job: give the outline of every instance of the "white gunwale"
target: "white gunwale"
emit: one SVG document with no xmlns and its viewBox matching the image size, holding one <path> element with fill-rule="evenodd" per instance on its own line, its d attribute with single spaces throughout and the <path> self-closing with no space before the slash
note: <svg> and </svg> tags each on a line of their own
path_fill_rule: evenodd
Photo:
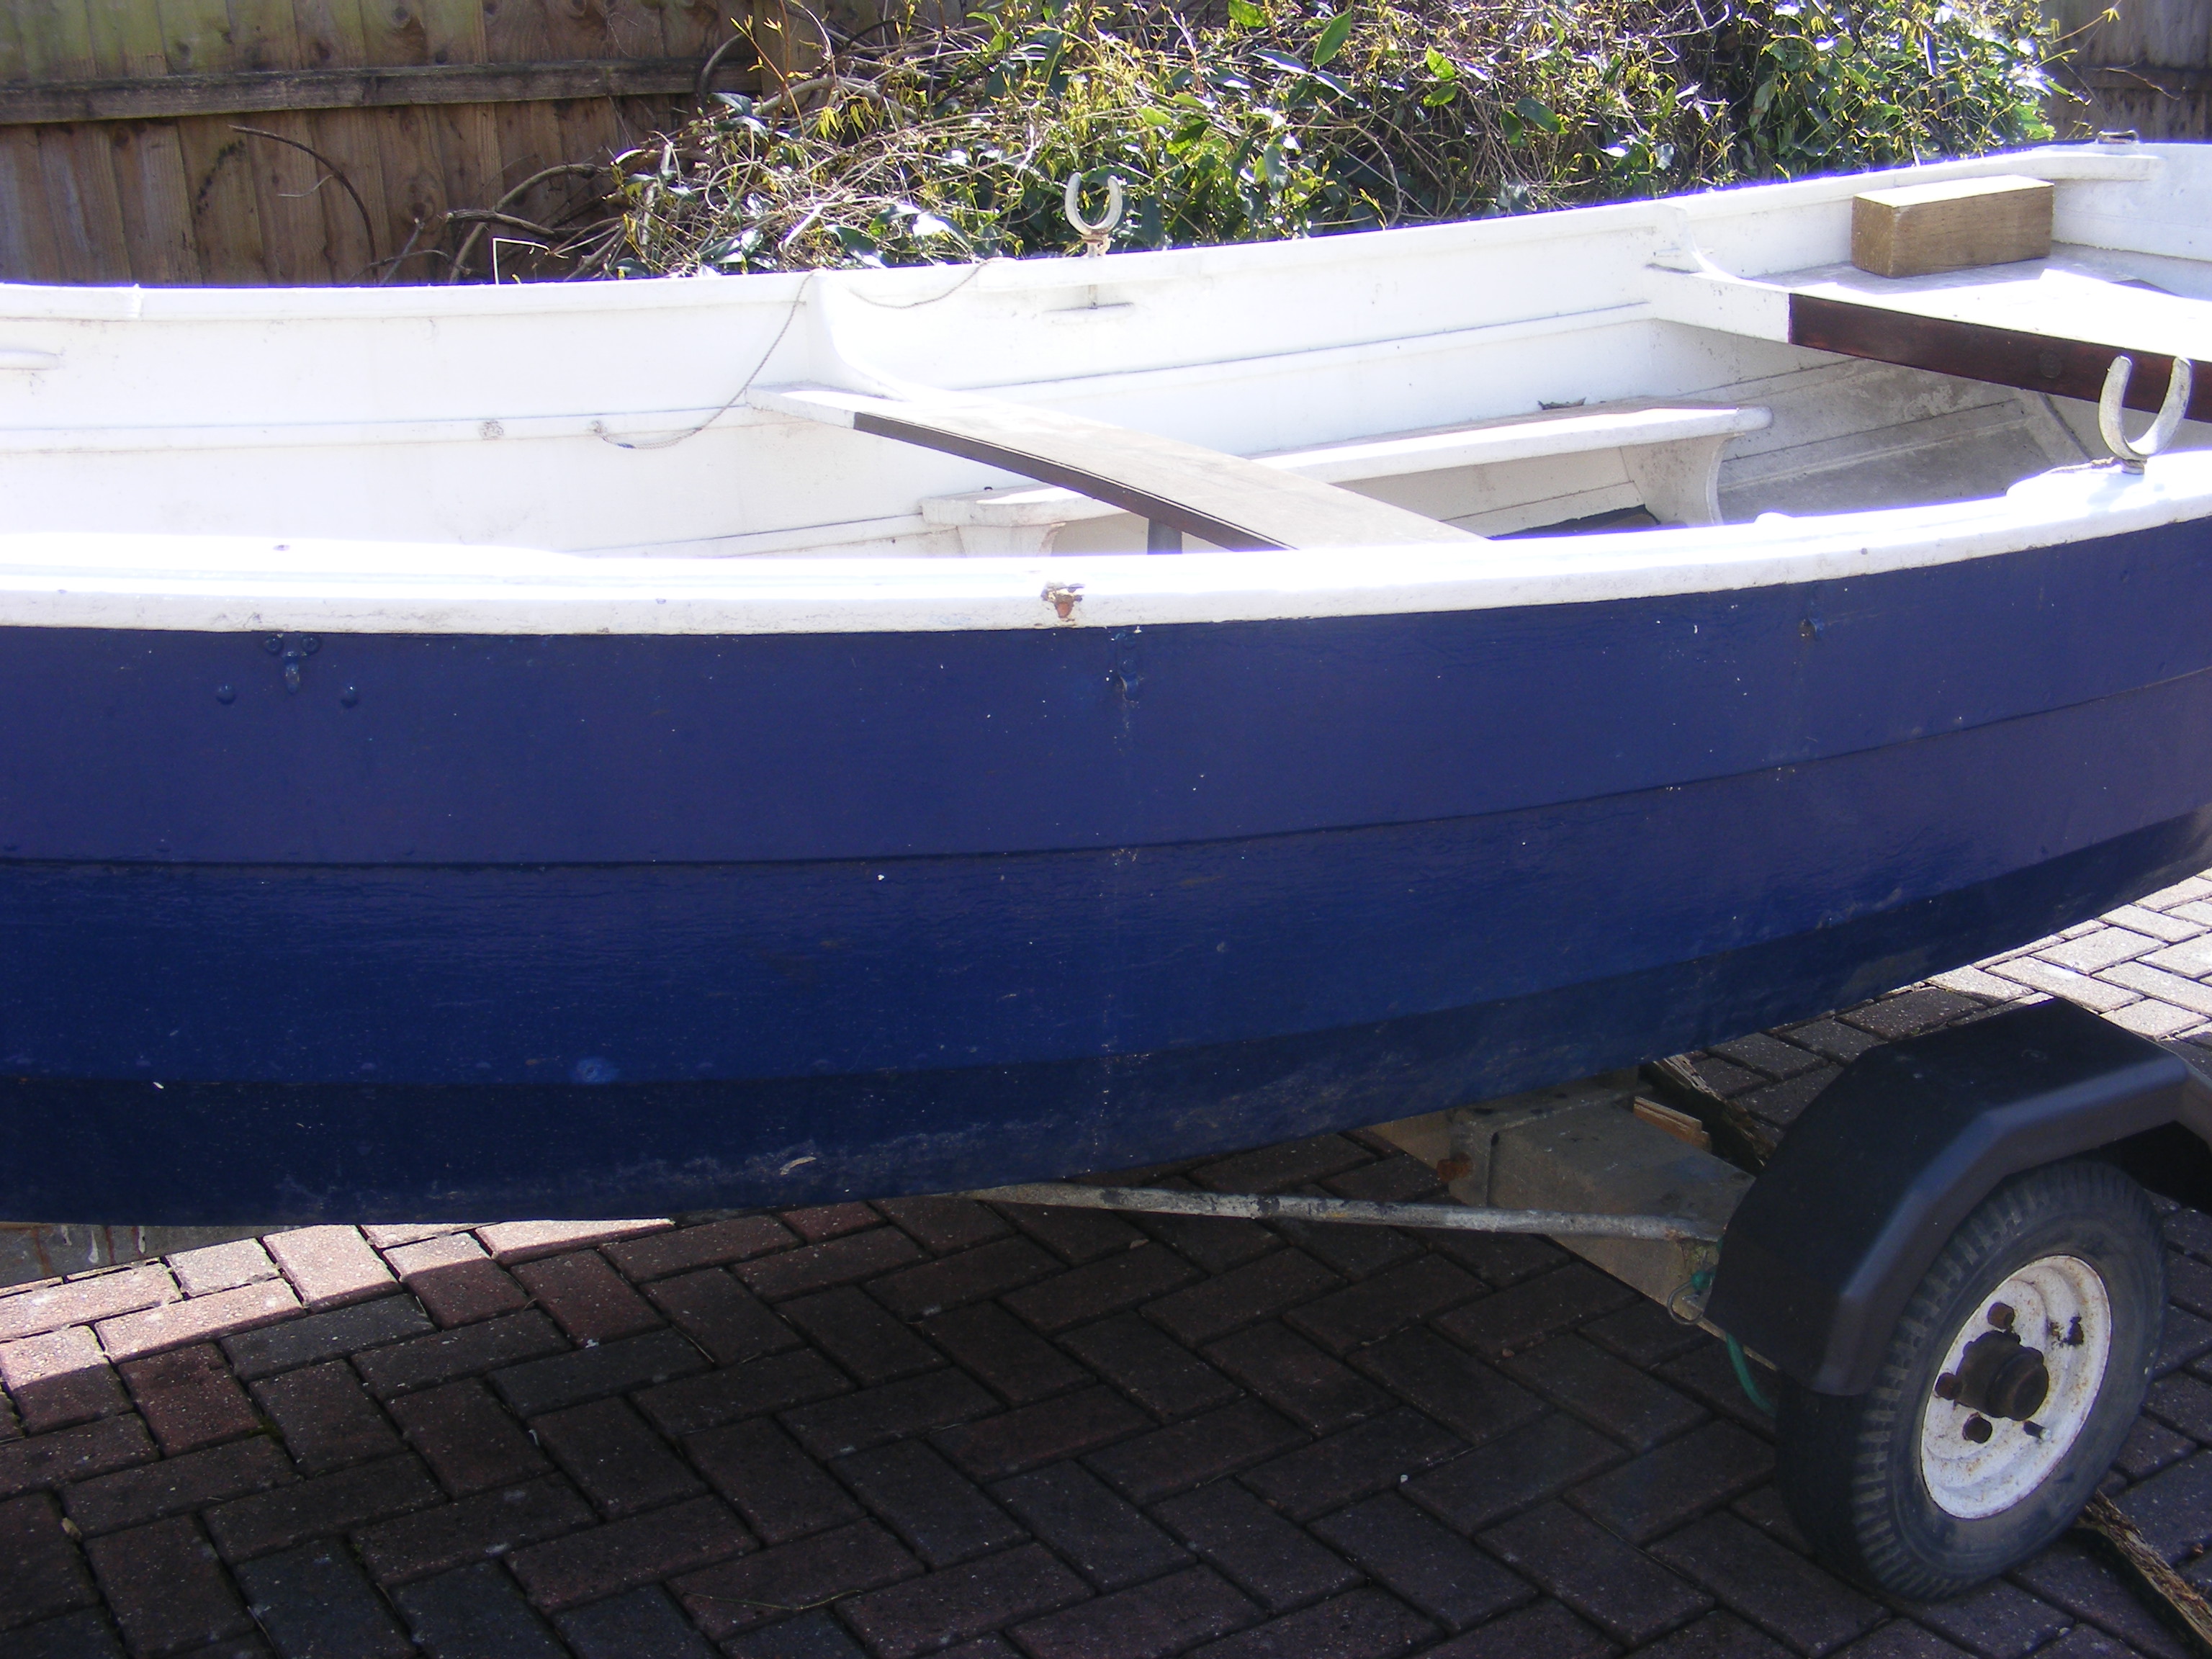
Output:
<svg viewBox="0 0 2212 1659">
<path fill-rule="evenodd" d="M 222 631 L 300 629 L 439 634 L 700 634 L 864 633 L 1147 625 L 1441 611 L 1583 603 L 1821 581 L 2002 556 L 2212 515 L 2212 451 L 2156 457 L 2139 477 L 2101 465 L 2061 469 L 2027 481 L 1995 500 L 1700 528 L 1480 543 L 1471 548 L 1360 548 L 1354 562 L 1334 551 L 936 559 L 867 558 L 724 560 L 605 557 L 472 546 L 55 533 L 0 537 L 0 625 Z M 1066 620 L 1044 596 L 1049 587 L 1081 590 Z"/>
</svg>

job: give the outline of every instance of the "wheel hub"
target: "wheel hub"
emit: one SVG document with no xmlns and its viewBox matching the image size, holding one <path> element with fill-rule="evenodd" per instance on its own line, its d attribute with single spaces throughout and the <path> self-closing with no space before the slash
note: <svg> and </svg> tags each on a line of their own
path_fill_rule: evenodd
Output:
<svg viewBox="0 0 2212 1659">
<path fill-rule="evenodd" d="M 2031 1419 L 2049 1395 L 2050 1376 L 2044 1353 L 2025 1345 L 2017 1333 L 2008 1330 L 1991 1330 L 1967 1342 L 1958 1370 L 1939 1376 L 1935 1389 L 1937 1397 L 1987 1415 L 2022 1422 Z"/>
<path fill-rule="evenodd" d="M 1922 1413 L 1920 1468 L 1930 1496 L 1944 1511 L 1966 1520 L 1994 1515 L 2027 1498 L 2053 1471 L 2085 1425 L 2102 1384 L 2113 1336 L 2111 1304 L 2101 1278 L 2089 1264 L 2072 1256 L 2046 1256 L 2020 1267 L 1978 1304 L 1954 1334 Z"/>
</svg>

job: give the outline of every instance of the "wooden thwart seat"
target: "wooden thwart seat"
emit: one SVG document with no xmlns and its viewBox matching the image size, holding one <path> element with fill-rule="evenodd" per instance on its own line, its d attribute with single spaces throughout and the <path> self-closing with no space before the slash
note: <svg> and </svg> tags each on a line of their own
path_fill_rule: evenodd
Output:
<svg viewBox="0 0 2212 1659">
<path fill-rule="evenodd" d="M 1717 484 L 1721 453 L 1734 437 L 1767 427 L 1771 417 L 1765 409 L 1642 399 L 1415 431 L 1256 456 L 1249 464 L 1276 474 L 1333 485 L 1391 479 L 1468 467 L 1498 466 L 1571 456 L 1618 455 L 1618 465 L 1604 477 L 1621 480 L 1632 497 L 1665 523 L 1703 525 L 1720 523 Z M 930 523 L 957 529 L 968 553 L 1042 551 L 1062 525 L 1109 516 L 1120 510 L 1113 502 L 1065 489 L 1047 487 L 977 491 L 922 500 L 921 513 Z"/>
<path fill-rule="evenodd" d="M 1429 518 L 1297 475 L 1181 441 L 1056 411 L 983 398 L 951 396 L 929 401 L 886 398 L 824 388 L 788 387 L 752 392 L 753 405 L 965 457 L 1074 491 L 1176 532 L 1239 550 L 1441 543 L 1476 544 L 1482 538 Z"/>
<path fill-rule="evenodd" d="M 2188 417 L 2212 421 L 2212 304 L 2075 267 L 2057 258 L 1925 276 L 1887 278 L 1841 265 L 1758 278 L 1736 278 L 1710 273 L 1650 272 L 1660 308 L 1677 321 L 2007 386 L 2095 402 L 2114 357 L 2125 354 L 2136 362 L 2126 402 L 2142 410 L 2160 408 L 2175 357 L 2191 361 L 2197 381 Z"/>
</svg>

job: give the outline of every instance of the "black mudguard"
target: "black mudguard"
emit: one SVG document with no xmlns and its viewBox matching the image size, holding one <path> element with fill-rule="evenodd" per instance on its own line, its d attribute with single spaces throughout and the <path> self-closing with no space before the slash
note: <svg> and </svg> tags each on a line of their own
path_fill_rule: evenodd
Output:
<svg viewBox="0 0 2212 1659">
<path fill-rule="evenodd" d="M 1807 1107 L 1729 1223 L 1705 1316 L 1809 1390 L 1850 1396 L 1867 1390 L 1904 1305 L 1958 1224 L 2006 1176 L 2178 1121 L 2212 1141 L 2212 1088 L 2175 1054 L 2069 1003 L 2054 1000 L 1872 1050 L 1855 1061 Z"/>
</svg>

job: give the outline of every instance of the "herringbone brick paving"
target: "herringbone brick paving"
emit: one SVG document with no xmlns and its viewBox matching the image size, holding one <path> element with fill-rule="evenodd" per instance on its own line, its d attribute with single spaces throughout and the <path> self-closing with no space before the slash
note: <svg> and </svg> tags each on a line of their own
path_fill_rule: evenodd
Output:
<svg viewBox="0 0 2212 1659">
<path fill-rule="evenodd" d="M 1769 1425 L 1740 1393 L 1717 1345 L 1543 1241 L 1042 1210 L 918 1198 L 698 1222 L 309 1228 L 0 1295 L 0 1656 L 655 1659 L 899 1659 L 945 1650 L 966 1659 L 1753 1659 L 1793 1654 L 1856 1659 L 2185 1655 L 2095 1556 L 2070 1541 L 1951 1605 L 1887 1604 L 1812 1563 L 1774 1494 Z M 2027 995 L 2063 994 L 2153 1036 L 2212 1038 L 2212 880 L 2193 880 L 2003 960 L 1695 1057 L 1704 1077 L 1780 1130 L 1855 1053 Z M 2212 1216 L 2170 1209 L 2173 1295 L 2160 1380 L 2110 1486 L 2156 1547 L 2211 1583 Z M 1435 1194 L 1432 1172 L 1358 1132 L 1160 1171 L 1206 1188 L 1411 1200 Z"/>
</svg>

